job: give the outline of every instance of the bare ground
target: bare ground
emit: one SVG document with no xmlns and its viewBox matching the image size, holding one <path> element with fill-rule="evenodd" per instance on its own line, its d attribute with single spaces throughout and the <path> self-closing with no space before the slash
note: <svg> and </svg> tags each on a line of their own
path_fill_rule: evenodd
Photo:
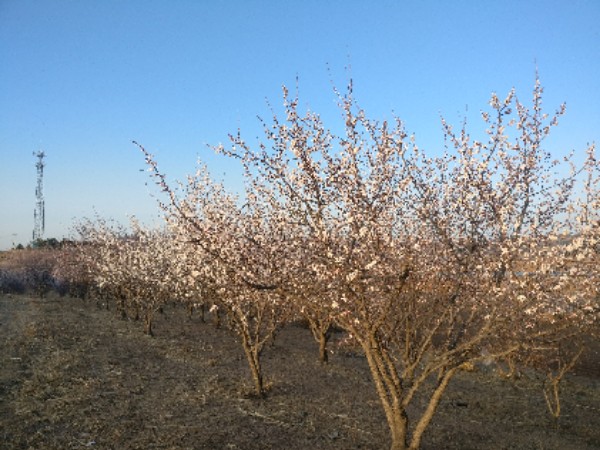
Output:
<svg viewBox="0 0 600 450">
<path fill-rule="evenodd" d="M 328 366 L 317 362 L 317 348 L 308 330 L 294 324 L 285 328 L 265 355 L 265 371 L 272 385 L 266 400 L 250 398 L 249 372 L 240 346 L 230 333 L 196 319 L 188 320 L 183 309 L 171 306 L 156 320 L 156 338 L 143 336 L 141 324 L 117 319 L 114 312 L 100 309 L 92 302 L 56 297 L 42 300 L 24 296 L 0 296 L 0 449 L 288 449 L 386 449 L 389 445 L 387 426 L 363 356 L 336 345 L 341 335 L 335 337 Z M 596 349 L 585 354 L 584 361 L 562 384 L 563 413 L 557 425 L 549 417 L 541 390 L 541 377 L 532 373 L 514 382 L 502 380 L 489 367 L 456 376 L 424 439 L 422 449 L 580 449 L 600 449 L 600 356 Z"/>
</svg>

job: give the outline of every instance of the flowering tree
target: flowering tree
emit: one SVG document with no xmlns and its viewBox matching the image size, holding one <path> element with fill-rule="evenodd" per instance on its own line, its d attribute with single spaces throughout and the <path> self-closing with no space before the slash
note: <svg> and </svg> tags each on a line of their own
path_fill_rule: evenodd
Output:
<svg viewBox="0 0 600 450">
<path fill-rule="evenodd" d="M 347 95 L 338 94 L 345 127 L 344 136 L 335 137 L 314 113 L 298 114 L 298 101 L 284 89 L 285 121 L 274 116 L 271 124 L 264 123 L 266 141 L 253 148 L 239 134 L 231 136 L 232 148 L 218 147 L 219 152 L 242 161 L 252 191 L 268 208 L 262 210 L 288 232 L 287 254 L 296 258 L 281 259 L 273 282 L 284 295 L 310 310 L 329 316 L 349 332 L 364 351 L 392 434 L 392 449 L 417 448 L 452 377 L 466 364 L 486 358 L 503 358 L 557 345 L 569 336 L 582 331 L 581 325 L 597 321 L 597 286 L 583 286 L 575 292 L 567 287 L 583 269 L 578 260 L 570 263 L 567 271 L 561 268 L 569 240 L 579 252 L 589 253 L 588 245 L 572 239 L 578 233 L 569 220 L 570 213 L 581 216 L 582 207 L 591 208 L 590 198 L 577 205 L 573 194 L 578 172 L 563 175 L 564 164 L 552 160 L 542 144 L 564 109 L 549 119 L 541 110 L 542 88 L 536 81 L 531 111 L 511 92 L 503 102 L 493 95 L 490 104 L 492 112 L 482 114 L 488 127 L 485 141 L 472 140 L 465 127 L 457 134 L 448 123 L 443 122 L 448 148 L 440 157 L 427 157 L 406 134 L 399 119 L 391 126 L 369 120 L 353 100 L 351 84 Z M 425 409 L 411 419 L 406 411 L 418 392 L 428 396 Z M 597 186 L 588 191 L 593 203 L 598 195 Z M 585 167 L 594 165 L 592 148 Z"/>
<path fill-rule="evenodd" d="M 237 197 L 227 193 L 221 185 L 212 181 L 205 167 L 200 164 L 195 174 L 188 177 L 186 184 L 180 184 L 178 189 L 169 185 L 152 157 L 143 147 L 138 145 L 144 154 L 150 170 L 158 185 L 168 195 L 168 203 L 160 204 L 169 228 L 174 233 L 175 239 L 188 249 L 183 251 L 193 255 L 192 265 L 178 264 L 179 270 L 188 275 L 188 285 L 201 285 L 203 290 L 210 295 L 214 308 L 221 308 L 226 312 L 231 326 L 239 338 L 248 362 L 254 384 L 254 395 L 264 396 L 266 388 L 261 362 L 261 355 L 266 343 L 274 339 L 276 333 L 285 322 L 288 316 L 282 297 L 279 266 L 288 256 L 289 231 L 282 227 L 283 222 L 271 213 L 269 206 L 249 189 L 245 205 L 240 206 Z"/>
<path fill-rule="evenodd" d="M 409 162 L 413 189 L 410 196 L 419 217 L 434 232 L 436 241 L 448 251 L 448 260 L 443 264 L 459 300 L 472 312 L 460 319 L 460 334 L 476 333 L 482 340 L 470 350 L 478 349 L 547 368 L 553 366 L 556 354 L 561 354 L 557 375 L 553 379 L 555 386 L 581 352 L 573 343 L 588 332 L 591 325 L 597 322 L 597 284 L 581 281 L 594 279 L 592 267 L 583 261 L 593 252 L 589 234 L 581 225 L 598 197 L 598 186 L 592 175 L 597 168 L 593 145 L 588 149 L 587 159 L 577 171 L 570 155 L 561 162 L 544 149 L 544 141 L 564 111 L 564 104 L 551 118 L 542 112 L 542 87 L 536 79 L 531 109 L 522 104 L 513 91 L 502 101 L 494 94 L 490 102 L 492 113 L 481 113 L 487 126 L 485 142 L 472 140 L 465 127 L 457 134 L 448 123 L 442 123 L 451 149 L 439 158 L 428 158 L 416 151 Z M 577 183 L 581 172 L 590 174 L 583 190 L 585 199 L 578 198 Z"/>
<path fill-rule="evenodd" d="M 64 241 L 56 251 L 56 263 L 53 270 L 53 276 L 61 288 L 61 293 L 67 293 L 72 297 L 78 297 L 83 299 L 90 294 L 93 289 L 94 285 L 89 264 L 91 259 L 82 257 L 86 252 L 85 248 L 86 244 L 80 241 Z"/>
<path fill-rule="evenodd" d="M 136 221 L 132 219 L 130 232 L 120 227 L 110 227 L 104 220 L 95 224 L 91 222 L 80 226 L 80 233 L 85 244 L 80 255 L 83 265 L 88 268 L 95 284 L 117 300 L 122 316 L 126 317 L 129 310 L 133 311 L 136 318 L 142 317 L 144 324 L 144 332 L 149 335 L 153 335 L 152 325 L 155 312 L 173 295 L 182 290 L 173 268 L 172 261 L 176 261 L 176 248 L 169 234 L 161 230 L 153 230 L 144 228 Z"/>
</svg>

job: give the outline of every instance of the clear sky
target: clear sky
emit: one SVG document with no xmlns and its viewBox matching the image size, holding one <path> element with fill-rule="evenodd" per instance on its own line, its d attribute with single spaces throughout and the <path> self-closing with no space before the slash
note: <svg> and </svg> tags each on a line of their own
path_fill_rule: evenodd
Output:
<svg viewBox="0 0 600 450">
<path fill-rule="evenodd" d="M 280 105 L 282 83 L 293 87 L 298 76 L 301 105 L 321 114 L 329 127 L 340 125 L 331 81 L 343 89 L 350 75 L 354 80 L 356 99 L 372 118 L 389 119 L 393 113 L 404 119 L 407 131 L 415 134 L 419 146 L 434 150 L 442 147 L 440 114 L 458 124 L 466 114 L 470 117 L 485 108 L 491 91 L 504 96 L 513 85 L 522 99 L 529 99 L 537 65 L 546 92 L 545 106 L 552 110 L 565 100 L 568 111 L 548 144 L 557 154 L 584 150 L 587 143 L 600 140 L 600 0 L 353 1 L 349 0 L 258 1 L 112 0 L 0 0 L 0 250 L 31 241 L 36 179 L 34 151 L 46 152 L 44 182 L 46 209 L 46 237 L 68 237 L 75 220 L 96 215 L 126 223 L 131 214 L 150 224 L 157 221 L 158 212 L 144 168 L 143 156 L 130 141 L 137 140 L 154 153 L 172 181 L 194 171 L 197 156 L 207 161 L 215 178 L 238 190 L 240 173 L 235 164 L 215 156 L 208 146 L 227 141 L 227 134 L 240 128 L 249 141 L 261 133 L 256 115 L 270 116 L 266 101 Z"/>
</svg>

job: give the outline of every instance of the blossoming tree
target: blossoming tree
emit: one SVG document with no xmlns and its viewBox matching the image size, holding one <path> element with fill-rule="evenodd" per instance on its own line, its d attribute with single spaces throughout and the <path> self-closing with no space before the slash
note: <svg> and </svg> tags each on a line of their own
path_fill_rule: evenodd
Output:
<svg viewBox="0 0 600 450">
<path fill-rule="evenodd" d="M 221 308 L 226 312 L 230 325 L 239 338 L 251 370 L 255 396 L 263 396 L 267 389 L 261 363 L 261 355 L 266 344 L 274 339 L 275 335 L 287 320 L 288 314 L 282 297 L 280 264 L 289 257 L 289 231 L 282 227 L 283 222 L 269 211 L 269 206 L 249 189 L 245 205 L 241 206 L 237 197 L 226 192 L 222 186 L 211 179 L 206 168 L 200 164 L 195 174 L 188 177 L 187 183 L 177 186 L 170 186 L 151 155 L 140 145 L 150 170 L 158 185 L 167 195 L 168 202 L 160 204 L 169 227 L 177 241 L 188 247 L 187 252 L 194 254 L 196 264 L 187 268 L 193 284 L 196 279 L 212 297 L 211 301 L 215 309 Z M 180 270 L 187 270 L 180 263 Z"/>
<path fill-rule="evenodd" d="M 393 449 L 417 448 L 452 377 L 464 366 L 486 358 L 504 358 L 558 345 L 586 324 L 597 321 L 597 287 L 589 286 L 573 291 L 566 288 L 582 267 L 573 261 L 566 272 L 561 269 L 566 249 L 563 243 L 578 232 L 569 221 L 570 214 L 580 214 L 574 193 L 578 172 L 562 173 L 565 164 L 553 160 L 542 144 L 564 110 L 549 119 L 541 110 L 542 88 L 536 81 L 530 110 L 511 92 L 503 102 L 493 95 L 490 104 L 492 112 L 482 114 L 488 128 L 485 142 L 471 139 L 465 127 L 457 134 L 448 123 L 443 123 L 448 149 L 437 157 L 427 156 L 408 138 L 400 121 L 379 123 L 369 119 L 352 98 L 352 84 L 345 95 L 338 94 L 344 122 L 344 136 L 336 137 L 314 113 L 298 114 L 298 101 L 284 89 L 285 121 L 275 115 L 271 123 L 264 122 L 265 141 L 252 147 L 239 134 L 231 136 L 232 147 L 217 150 L 241 161 L 253 188 L 270 207 L 268 211 L 288 230 L 296 258 L 279 261 L 279 287 L 287 299 L 334 317 L 335 322 L 348 331 L 364 351 L 390 427 Z M 426 408 L 409 418 L 407 409 L 418 393 L 427 396 Z M 571 239 L 578 252 L 586 252 L 587 245 Z M 584 168 L 595 164 L 591 148 Z M 588 192 L 593 200 L 598 196 L 597 187 Z"/>
</svg>

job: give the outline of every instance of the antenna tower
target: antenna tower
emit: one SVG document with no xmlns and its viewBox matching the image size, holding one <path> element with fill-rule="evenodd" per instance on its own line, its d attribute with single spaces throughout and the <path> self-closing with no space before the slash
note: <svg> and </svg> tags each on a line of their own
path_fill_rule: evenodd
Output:
<svg viewBox="0 0 600 450">
<path fill-rule="evenodd" d="M 43 159 L 45 155 L 44 151 L 39 151 L 33 154 L 38 160 L 36 164 L 37 174 L 37 184 L 35 192 L 36 196 L 36 205 L 34 211 L 34 219 L 33 242 L 43 238 L 45 226 L 45 209 L 43 191 L 43 171 L 45 165 Z"/>
</svg>

